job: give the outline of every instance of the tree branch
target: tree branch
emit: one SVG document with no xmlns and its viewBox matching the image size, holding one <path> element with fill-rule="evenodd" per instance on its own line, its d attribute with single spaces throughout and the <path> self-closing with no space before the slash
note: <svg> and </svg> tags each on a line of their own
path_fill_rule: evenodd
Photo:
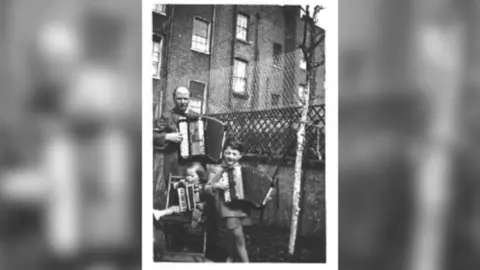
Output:
<svg viewBox="0 0 480 270">
<path fill-rule="evenodd" d="M 324 9 L 324 7 L 322 6 L 317 5 L 316 7 L 315 5 L 314 11 L 312 17 L 313 20 L 316 24 L 318 21 L 317 15 L 321 12 L 320 11 Z"/>
<path fill-rule="evenodd" d="M 303 40 L 301 45 L 300 46 L 301 50 L 302 49 L 305 59 L 307 56 L 306 44 L 307 30 L 307 20 L 305 17 L 304 23 L 304 27 Z M 308 6 L 307 4 L 305 13 L 308 18 L 309 15 L 309 4 Z"/>
<path fill-rule="evenodd" d="M 323 42 L 325 38 L 325 34 L 323 34 L 316 42 L 309 47 L 308 51 L 311 51 L 315 49 L 319 44 Z"/>
<path fill-rule="evenodd" d="M 320 11 L 326 9 L 322 6 L 319 5 L 315 6 L 313 15 L 314 19 L 320 12 Z"/>
</svg>

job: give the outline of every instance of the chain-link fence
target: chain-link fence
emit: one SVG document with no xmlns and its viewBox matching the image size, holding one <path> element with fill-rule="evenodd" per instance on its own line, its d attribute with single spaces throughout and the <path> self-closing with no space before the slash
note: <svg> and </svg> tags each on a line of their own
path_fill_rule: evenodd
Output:
<svg viewBox="0 0 480 270">
<path fill-rule="evenodd" d="M 173 105 L 173 100 L 171 91 L 162 92 L 167 83 L 173 86 L 181 85 L 187 82 L 192 93 L 190 108 L 219 119 L 227 123 L 228 136 L 237 138 L 244 142 L 247 156 L 263 156 L 284 159 L 294 159 L 296 155 L 298 125 L 303 104 L 302 99 L 306 89 L 306 67 L 301 50 L 296 50 L 288 53 L 266 57 L 261 53 L 258 61 L 246 61 L 235 58 L 233 63 L 220 54 L 212 54 L 211 70 L 197 70 L 193 72 L 183 72 L 188 64 L 186 59 L 179 59 L 171 73 L 173 78 L 154 80 L 154 96 L 153 107 L 154 119 L 158 119 L 161 113 Z M 325 70 L 322 66 L 317 68 L 315 72 L 317 83 L 316 89 L 311 89 L 309 111 L 306 125 L 305 158 L 312 160 L 325 160 L 325 135 L 324 78 Z M 207 83 L 201 83 L 202 79 L 194 80 L 196 78 L 209 78 L 207 91 Z M 177 69 L 182 71 L 181 76 L 176 76 Z M 166 108 L 161 107 L 162 102 L 167 104 Z"/>
<path fill-rule="evenodd" d="M 227 123 L 228 136 L 237 138 L 244 142 L 247 156 L 266 156 L 276 158 L 294 158 L 296 154 L 298 125 L 300 119 L 303 97 L 306 85 L 306 72 L 301 51 L 297 50 L 292 52 L 272 57 L 267 57 L 255 62 L 248 63 L 236 59 L 233 66 L 213 71 L 215 80 L 211 85 L 214 93 L 206 102 L 207 106 L 206 113 Z M 315 71 L 317 83 L 316 89 L 311 89 L 310 98 L 310 103 L 306 128 L 305 153 L 306 159 L 316 159 L 325 160 L 325 131 L 324 83 L 324 70 L 321 66 Z M 218 93 L 217 89 L 231 89 L 231 92 Z"/>
<path fill-rule="evenodd" d="M 180 76 L 173 76 L 167 80 L 162 79 L 154 81 L 154 92 L 153 109 L 154 117 L 157 121 L 162 111 L 169 110 L 173 104 L 172 91 L 161 91 L 165 88 L 169 89 L 190 82 L 189 87 L 192 93 L 190 108 L 223 121 L 227 124 L 227 136 L 239 139 L 244 143 L 247 157 L 264 157 L 278 160 L 291 161 L 296 159 L 297 135 L 302 108 L 301 94 L 305 91 L 306 72 L 301 51 L 297 50 L 292 52 L 272 57 L 260 57 L 259 61 L 245 63 L 237 60 L 232 64 L 220 55 L 212 53 L 212 70 L 198 70 L 193 73 L 183 72 L 185 68 L 185 61 L 180 59 L 176 66 L 183 71 Z M 317 88 L 310 91 L 310 103 L 305 131 L 304 160 L 317 162 L 325 160 L 325 131 L 324 80 L 324 66 L 316 69 Z M 191 83 L 193 78 L 211 78 L 208 84 L 208 89 L 206 94 L 196 90 L 196 85 Z M 159 171 L 162 165 L 162 155 L 155 155 L 155 163 L 154 174 L 156 180 L 160 176 Z M 165 181 L 156 181 L 161 185 Z M 175 67 L 171 73 L 175 74 Z"/>
</svg>

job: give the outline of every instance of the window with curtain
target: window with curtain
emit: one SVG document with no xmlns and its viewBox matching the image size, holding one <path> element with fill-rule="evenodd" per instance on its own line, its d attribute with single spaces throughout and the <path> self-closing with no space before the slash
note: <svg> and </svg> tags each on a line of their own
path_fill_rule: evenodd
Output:
<svg viewBox="0 0 480 270">
<path fill-rule="evenodd" d="M 152 57 L 152 73 L 153 77 L 158 78 L 160 77 L 160 71 L 162 59 L 163 43 L 163 38 L 158 36 L 154 36 L 153 40 Z"/>
<path fill-rule="evenodd" d="M 209 53 L 209 42 L 210 36 L 209 26 L 210 26 L 208 22 L 198 18 L 195 18 L 194 21 L 193 29 L 192 42 L 192 49 L 203 53 Z"/>
<path fill-rule="evenodd" d="M 204 96 L 206 84 L 198 81 L 192 81 L 194 80 L 190 81 L 189 88 L 191 93 L 190 106 L 189 104 L 190 109 L 198 113 L 203 113 Z"/>
<path fill-rule="evenodd" d="M 237 14 L 237 21 L 236 34 L 236 38 L 240 40 L 247 41 L 248 35 L 248 22 L 249 20 L 247 16 L 243 14 Z"/>
<path fill-rule="evenodd" d="M 299 100 L 298 105 L 303 105 L 305 99 L 306 93 L 306 85 L 304 84 L 300 84 L 298 90 L 298 94 Z"/>
<path fill-rule="evenodd" d="M 234 65 L 233 80 L 233 84 L 232 86 L 234 93 L 245 94 L 247 90 L 247 62 L 242 60 L 236 59 L 235 60 Z"/>
</svg>

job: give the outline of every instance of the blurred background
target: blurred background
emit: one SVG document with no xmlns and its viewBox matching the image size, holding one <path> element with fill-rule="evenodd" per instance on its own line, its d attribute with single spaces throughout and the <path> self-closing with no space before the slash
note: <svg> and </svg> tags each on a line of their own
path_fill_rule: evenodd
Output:
<svg viewBox="0 0 480 270">
<path fill-rule="evenodd" d="M 478 195 L 479 161 L 477 151 L 479 142 L 478 129 L 479 89 L 477 52 L 479 43 L 478 33 L 480 5 L 479 1 L 423 0 L 390 1 L 370 0 L 363 1 L 341 0 L 339 5 L 339 259 L 340 269 L 479 269 L 480 236 Z"/>
<path fill-rule="evenodd" d="M 141 5 L 139 1 L 77 1 L 67 0 L 17 1 L 1 0 L 0 5 L 1 57 L 0 138 L 0 269 L 140 269 L 141 261 L 141 31 Z"/>
<path fill-rule="evenodd" d="M 0 269 L 140 269 L 141 239 L 141 6 L 139 1 L 7 0 L 0 0 L 0 7 L 0 139 Z M 478 177 L 480 125 L 478 119 L 480 95 L 476 51 L 480 43 L 478 34 L 480 2 L 472 0 L 367 0 L 361 1 L 339 0 L 339 269 L 480 269 L 480 210 Z"/>
</svg>

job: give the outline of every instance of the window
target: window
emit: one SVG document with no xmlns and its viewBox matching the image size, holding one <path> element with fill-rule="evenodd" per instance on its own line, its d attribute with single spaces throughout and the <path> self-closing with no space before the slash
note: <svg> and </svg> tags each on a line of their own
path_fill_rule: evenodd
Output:
<svg viewBox="0 0 480 270">
<path fill-rule="evenodd" d="M 297 104 L 302 105 L 304 103 L 306 94 L 306 85 L 302 84 L 299 85 L 298 93 L 299 99 L 299 103 Z"/>
<path fill-rule="evenodd" d="M 247 41 L 248 33 L 248 17 L 245 15 L 241 14 L 237 14 L 237 21 L 236 34 L 236 38 L 240 40 Z"/>
<path fill-rule="evenodd" d="M 307 69 L 307 64 L 304 57 L 302 56 L 301 55 L 300 64 L 300 69 L 305 70 Z"/>
<path fill-rule="evenodd" d="M 204 95 L 206 84 L 201 82 L 195 81 L 190 81 L 189 87 L 191 94 L 190 104 L 189 105 L 189 109 L 198 113 L 203 113 L 203 107 Z"/>
<path fill-rule="evenodd" d="M 163 95 L 161 89 L 162 82 L 156 80 L 152 80 L 153 92 L 153 117 L 155 121 L 159 120 L 161 115 Z"/>
<path fill-rule="evenodd" d="M 153 105 L 153 117 L 155 121 L 158 120 L 159 120 L 160 116 L 160 106 L 159 104 L 154 102 Z"/>
<path fill-rule="evenodd" d="M 158 78 L 160 77 L 160 71 L 162 59 L 163 43 L 163 38 L 159 36 L 155 35 L 153 37 L 152 64 L 152 73 L 153 77 Z"/>
<path fill-rule="evenodd" d="M 153 11 L 157 13 L 164 14 L 165 16 L 166 12 L 166 5 L 156 4 L 154 4 L 153 7 Z"/>
<path fill-rule="evenodd" d="M 202 114 L 202 100 L 197 99 L 193 98 L 189 100 L 189 111 L 192 111 L 199 114 Z"/>
<path fill-rule="evenodd" d="M 278 94 L 272 94 L 271 97 L 271 105 L 274 106 L 278 106 L 280 101 L 280 95 Z"/>
<path fill-rule="evenodd" d="M 282 51 L 282 46 L 279 44 L 278 43 L 274 43 L 273 46 L 273 64 L 276 66 L 280 66 L 280 63 Z"/>
<path fill-rule="evenodd" d="M 246 94 L 247 80 L 247 62 L 241 60 L 235 59 L 234 65 L 233 82 L 232 88 L 234 93 L 242 94 Z"/>
<path fill-rule="evenodd" d="M 209 23 L 203 20 L 198 18 L 194 18 L 193 32 L 192 41 L 192 50 L 193 50 L 204 53 L 209 53 L 209 42 L 210 36 L 209 38 L 210 33 L 209 28 Z"/>
</svg>

